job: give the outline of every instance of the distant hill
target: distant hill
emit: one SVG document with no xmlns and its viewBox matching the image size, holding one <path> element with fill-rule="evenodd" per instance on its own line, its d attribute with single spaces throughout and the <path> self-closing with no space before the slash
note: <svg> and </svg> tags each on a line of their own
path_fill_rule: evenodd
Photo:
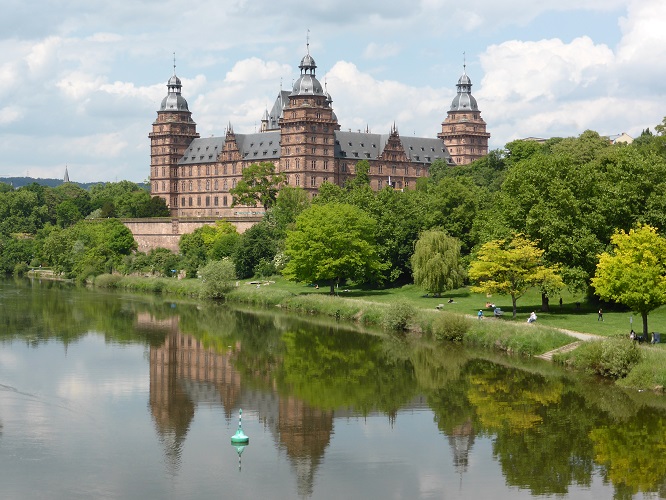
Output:
<svg viewBox="0 0 666 500">
<path fill-rule="evenodd" d="M 18 188 L 35 183 L 53 188 L 63 184 L 63 179 L 46 179 L 26 177 L 0 177 L 0 182 L 12 185 L 14 188 Z M 70 182 L 86 190 L 88 190 L 91 186 L 99 184 L 108 184 L 104 182 L 94 182 L 88 183 Z M 148 185 L 144 183 L 137 183 L 138 186 L 145 189 L 148 189 Z"/>
</svg>

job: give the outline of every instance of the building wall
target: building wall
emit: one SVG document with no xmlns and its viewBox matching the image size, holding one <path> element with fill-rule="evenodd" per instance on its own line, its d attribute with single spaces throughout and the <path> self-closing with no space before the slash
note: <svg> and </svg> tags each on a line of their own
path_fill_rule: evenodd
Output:
<svg viewBox="0 0 666 500">
<path fill-rule="evenodd" d="M 158 247 L 166 248 L 174 252 L 179 252 L 178 243 L 182 234 L 188 234 L 205 225 L 214 225 L 220 218 L 162 218 L 128 219 L 122 220 L 123 224 L 131 231 L 138 245 L 138 251 L 145 252 Z M 261 220 L 261 214 L 251 216 L 242 216 L 225 219 L 234 225 L 240 234 Z"/>
</svg>

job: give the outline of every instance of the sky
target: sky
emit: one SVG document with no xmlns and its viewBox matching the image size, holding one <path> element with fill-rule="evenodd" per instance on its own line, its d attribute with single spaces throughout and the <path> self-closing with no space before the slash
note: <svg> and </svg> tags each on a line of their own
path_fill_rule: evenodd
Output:
<svg viewBox="0 0 666 500">
<path fill-rule="evenodd" d="M 333 107 L 342 130 L 366 130 L 385 135 L 395 123 L 400 134 L 436 138 L 456 91 L 456 84 L 465 69 L 473 84 L 472 91 L 491 136 L 490 149 L 503 148 L 508 141 L 529 137 L 571 137 L 591 129 L 608 136 L 624 132 L 634 137 L 662 122 L 666 113 L 666 3 L 662 0 L 479 0 L 363 0 L 274 1 L 264 0 L 117 0 L 109 3 L 85 0 L 4 0 L 0 31 L 0 177 L 63 178 L 66 167 L 72 182 L 145 181 L 149 176 L 149 134 L 174 67 L 201 137 L 222 136 L 230 123 L 237 134 L 257 131 L 263 111 L 271 107 L 280 89 L 288 90 L 298 77 L 300 59 L 309 51 L 317 65 L 316 75 L 333 98 Z"/>
</svg>

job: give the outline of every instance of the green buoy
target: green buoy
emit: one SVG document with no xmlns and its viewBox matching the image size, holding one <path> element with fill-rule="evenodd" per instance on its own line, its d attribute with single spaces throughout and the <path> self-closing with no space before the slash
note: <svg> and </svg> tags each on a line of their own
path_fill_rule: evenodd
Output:
<svg viewBox="0 0 666 500">
<path fill-rule="evenodd" d="M 239 411 L 239 422 L 238 427 L 235 434 L 231 438 L 231 443 L 235 445 L 238 444 L 249 444 L 249 437 L 245 435 L 242 429 L 242 408 Z"/>
</svg>

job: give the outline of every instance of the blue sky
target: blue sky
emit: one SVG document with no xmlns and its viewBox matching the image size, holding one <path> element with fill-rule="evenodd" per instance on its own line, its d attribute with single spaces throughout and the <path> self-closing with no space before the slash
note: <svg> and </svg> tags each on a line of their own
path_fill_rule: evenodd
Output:
<svg viewBox="0 0 666 500">
<path fill-rule="evenodd" d="M 326 84 L 343 131 L 369 128 L 374 133 L 387 133 L 394 121 L 402 135 L 436 136 L 455 93 L 455 85 L 463 70 L 463 52 L 475 95 L 491 136 L 491 149 L 503 147 L 510 140 L 527 137 L 576 136 L 589 128 L 605 135 L 625 132 L 633 136 L 660 123 L 666 114 L 663 83 L 666 79 L 666 1 L 660 0 L 504 0 L 469 0 L 463 3 L 446 0 L 322 0 L 310 3 L 288 0 L 276 4 L 267 0 L 190 1 L 122 0 L 101 3 L 85 0 L 25 2 L 9 0 L 0 20 L 0 75 L 3 91 L 0 100 L 0 176 L 62 177 L 67 165 L 71 179 L 82 182 L 127 180 L 142 181 L 149 176 L 149 142 L 147 136 L 173 70 L 173 52 L 176 56 L 176 71 L 201 136 L 222 135 L 230 122 L 236 132 L 254 132 L 265 108 L 270 107 L 280 88 L 288 89 L 299 74 L 298 65 L 306 50 L 306 37 L 309 29 L 310 51 L 317 64 L 317 77 Z M 32 15 L 36 5 L 41 15 Z"/>
</svg>

